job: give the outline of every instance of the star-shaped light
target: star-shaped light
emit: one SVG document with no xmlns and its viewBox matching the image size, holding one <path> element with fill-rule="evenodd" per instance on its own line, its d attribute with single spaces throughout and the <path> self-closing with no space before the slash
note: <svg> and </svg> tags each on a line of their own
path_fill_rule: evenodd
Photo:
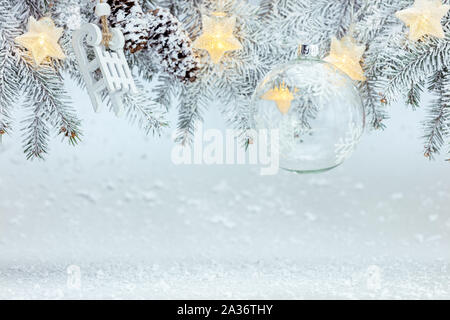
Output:
<svg viewBox="0 0 450 320">
<path fill-rule="evenodd" d="M 409 37 L 410 40 L 415 41 L 426 35 L 431 35 L 440 38 L 444 38 L 444 32 L 441 24 L 441 20 L 447 13 L 450 8 L 450 5 L 443 5 L 441 0 L 416 0 L 413 6 L 409 8 L 396 12 L 396 16 L 406 24 L 410 28 Z"/>
<path fill-rule="evenodd" d="M 226 17 L 226 14 L 222 12 L 214 12 L 212 16 L 202 15 L 203 32 L 199 38 L 195 41 L 193 45 L 195 48 L 207 50 L 213 62 L 218 63 L 223 56 L 225 52 L 242 49 L 242 45 L 236 38 L 233 33 L 235 28 L 236 21 L 236 17 Z"/>
<path fill-rule="evenodd" d="M 63 28 L 57 28 L 51 18 L 47 17 L 43 17 L 37 21 L 31 16 L 28 22 L 28 32 L 15 38 L 16 42 L 29 50 L 35 62 L 38 66 L 48 57 L 59 59 L 64 59 L 65 56 L 58 42 L 63 33 Z"/>
<path fill-rule="evenodd" d="M 350 36 L 346 36 L 339 40 L 333 37 L 331 43 L 331 48 L 330 53 L 324 60 L 332 64 L 339 69 L 348 75 L 353 80 L 365 81 L 366 79 L 362 68 L 360 62 L 365 51 L 365 46 L 361 46 L 357 45 L 355 40 Z"/>
<path fill-rule="evenodd" d="M 269 100 L 275 102 L 279 110 L 282 114 L 287 114 L 291 106 L 291 103 L 293 99 L 294 101 L 294 96 L 292 92 L 286 86 L 284 82 L 283 83 L 278 86 L 280 87 L 275 87 L 266 92 L 261 98 L 265 100 Z M 294 89 L 294 93 L 297 92 L 297 89 Z"/>
</svg>

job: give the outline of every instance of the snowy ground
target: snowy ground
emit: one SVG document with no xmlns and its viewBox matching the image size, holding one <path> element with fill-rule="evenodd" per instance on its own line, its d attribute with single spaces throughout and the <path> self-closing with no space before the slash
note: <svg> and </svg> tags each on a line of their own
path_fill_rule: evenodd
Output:
<svg viewBox="0 0 450 320">
<path fill-rule="evenodd" d="M 354 156 L 341 167 L 327 174 L 303 176 L 282 172 L 275 176 L 260 176 L 255 166 L 174 166 L 170 160 L 170 132 L 160 139 L 147 138 L 137 129 L 106 112 L 99 115 L 93 113 L 85 93 L 74 88 L 73 96 L 81 97 L 76 106 L 84 119 L 84 140 L 76 149 L 54 141 L 47 162 L 27 162 L 21 152 L 20 137 L 5 138 L 0 151 L 0 298 L 342 298 L 450 298 L 450 165 L 441 159 L 430 163 L 421 156 L 420 129 L 421 110 L 414 113 L 401 106 L 392 107 L 392 118 L 385 133 L 367 133 Z M 223 125 L 217 111 L 212 111 L 206 116 L 208 126 Z"/>
</svg>

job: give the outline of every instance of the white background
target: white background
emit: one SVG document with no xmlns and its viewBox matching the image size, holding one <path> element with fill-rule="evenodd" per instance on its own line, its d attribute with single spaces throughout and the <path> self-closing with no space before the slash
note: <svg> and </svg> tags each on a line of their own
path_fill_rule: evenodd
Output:
<svg viewBox="0 0 450 320">
<path fill-rule="evenodd" d="M 68 83 L 83 121 L 84 136 L 81 144 L 74 149 L 54 138 L 47 161 L 26 161 L 21 148 L 20 132 L 4 139 L 0 152 L 0 298 L 450 298 L 450 164 L 442 157 L 433 163 L 422 157 L 421 122 L 424 116 L 422 109 L 414 112 L 401 105 L 390 107 L 391 119 L 385 132 L 366 132 L 354 155 L 343 166 L 325 174 L 304 176 L 282 172 L 275 176 L 260 177 L 258 168 L 250 166 L 174 166 L 170 160 L 172 128 L 161 138 L 146 137 L 135 127 L 107 112 L 95 115 L 85 92 Z M 206 127 L 226 128 L 217 108 L 213 106 L 206 115 Z M 81 275 L 67 275 L 69 265 L 80 267 Z M 176 111 L 171 115 L 172 127 L 176 126 Z"/>
</svg>

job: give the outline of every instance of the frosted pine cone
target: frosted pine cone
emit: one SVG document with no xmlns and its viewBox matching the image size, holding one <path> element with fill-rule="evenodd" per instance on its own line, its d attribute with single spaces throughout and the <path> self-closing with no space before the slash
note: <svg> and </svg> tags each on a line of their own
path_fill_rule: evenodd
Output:
<svg viewBox="0 0 450 320">
<path fill-rule="evenodd" d="M 196 80 L 199 68 L 198 63 L 193 51 L 190 38 L 176 17 L 172 15 L 168 9 L 163 8 L 159 8 L 148 13 L 149 33 L 148 48 L 154 50 L 158 55 L 161 63 L 165 70 L 183 82 L 193 82 Z"/>
<path fill-rule="evenodd" d="M 147 46 L 148 36 L 148 22 L 138 1 L 139 0 L 107 0 L 111 8 L 111 14 L 109 17 L 109 21 L 112 27 L 119 28 L 123 33 L 125 40 L 125 49 L 130 51 L 132 53 L 138 52 Z"/>
</svg>

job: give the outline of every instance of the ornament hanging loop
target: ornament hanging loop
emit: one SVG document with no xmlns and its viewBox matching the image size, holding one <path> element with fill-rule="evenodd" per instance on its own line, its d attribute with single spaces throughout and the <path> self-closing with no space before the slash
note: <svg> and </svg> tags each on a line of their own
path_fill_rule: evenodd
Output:
<svg viewBox="0 0 450 320">
<path fill-rule="evenodd" d="M 105 47 L 109 47 L 111 39 L 112 39 L 112 33 L 110 32 L 107 18 L 111 13 L 111 9 L 108 3 L 105 2 L 105 0 L 99 0 L 99 1 L 96 6 L 95 11 L 95 15 L 100 18 L 102 27 L 102 43 Z"/>
<path fill-rule="evenodd" d="M 298 57 L 301 58 L 317 58 L 319 54 L 319 48 L 317 45 L 301 44 L 298 47 Z"/>
</svg>

